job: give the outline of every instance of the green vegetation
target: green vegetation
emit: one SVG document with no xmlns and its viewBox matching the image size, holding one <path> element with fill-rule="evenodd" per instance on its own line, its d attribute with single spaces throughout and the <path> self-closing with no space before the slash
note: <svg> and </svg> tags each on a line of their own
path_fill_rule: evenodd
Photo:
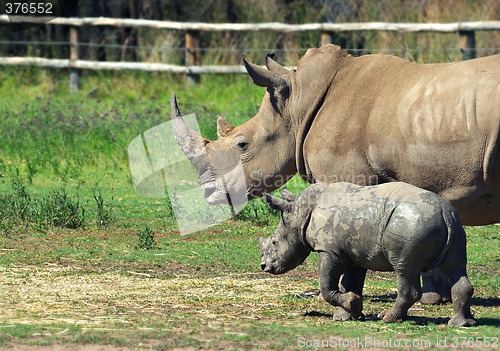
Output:
<svg viewBox="0 0 500 351">
<path fill-rule="evenodd" d="M 17 227 L 33 227 L 39 229 L 53 227 L 73 229 L 79 228 L 84 226 L 85 218 L 85 209 L 80 202 L 78 193 L 73 196 L 68 195 L 64 188 L 53 190 L 47 195 L 36 197 L 31 196 L 26 189 L 26 185 L 22 182 L 17 173 L 12 180 L 12 192 L 1 196 L 0 199 L 0 228 L 4 229 L 4 234 L 11 232 Z"/>
<path fill-rule="evenodd" d="M 138 249 L 151 250 L 156 249 L 158 246 L 155 239 L 153 231 L 147 226 L 144 227 L 144 228 L 139 231 L 137 235 L 138 239 L 138 243 L 137 247 Z"/>
<path fill-rule="evenodd" d="M 123 175 L 128 167 L 127 148 L 130 141 L 142 132 L 168 120 L 170 94 L 174 91 L 178 93 L 183 114 L 196 113 L 204 134 L 210 138 L 215 138 L 215 123 L 217 114 L 227 114 L 227 119 L 233 123 L 239 124 L 254 114 L 262 94 L 261 89 L 256 88 L 246 76 L 205 78 L 195 89 L 187 89 L 183 84 L 182 77 L 159 74 L 142 74 L 135 72 L 89 74 L 84 77 L 80 94 L 69 96 L 66 77 L 60 72 L 31 69 L 22 70 L 11 68 L 0 71 L 0 89 L 2 100 L 0 111 L 4 133 L 0 153 L 0 174 L 6 175 L 13 170 L 13 162 L 23 175 L 31 179 L 40 172 L 54 176 L 64 182 L 82 178 L 81 170 L 92 174 L 96 168 L 102 177 L 117 172 Z"/>
<path fill-rule="evenodd" d="M 396 285 L 392 273 L 370 272 L 366 283 L 365 322 L 334 323 L 331 319 L 334 309 L 315 297 L 317 289 L 317 259 L 314 254 L 298 269 L 283 276 L 273 277 L 260 271 L 257 238 L 272 234 L 279 218 L 260 200 L 255 200 L 232 219 L 194 235 L 180 237 L 168 200 L 140 198 L 133 190 L 127 156 L 127 144 L 141 132 L 168 120 L 170 92 L 178 93 L 183 113 L 197 113 L 204 136 L 215 138 L 216 115 L 221 114 L 234 124 L 240 124 L 256 112 L 264 90 L 254 86 L 247 76 L 202 77 L 202 85 L 187 89 L 180 77 L 161 74 L 118 73 L 84 74 L 81 93 L 71 96 L 67 94 L 66 76 L 59 72 L 30 69 L 0 70 L 0 125 L 3 133 L 0 152 L 0 346 L 14 344 L 49 345 L 56 343 L 77 344 L 106 344 L 137 349 L 203 348 L 208 349 L 317 349 L 316 343 L 326 342 L 347 350 L 349 342 L 411 342 L 409 349 L 430 349 L 416 343 L 446 341 L 443 350 L 493 341 L 500 326 L 499 276 L 500 264 L 498 226 L 467 228 L 469 240 L 469 274 L 475 289 L 473 308 L 479 323 L 477 327 L 466 329 L 449 328 L 445 323 L 452 313 L 452 306 L 414 306 L 410 312 L 413 317 L 403 324 L 388 325 L 376 319 L 376 314 L 393 303 Z M 295 177 L 287 186 L 297 194 L 306 185 Z"/>
</svg>

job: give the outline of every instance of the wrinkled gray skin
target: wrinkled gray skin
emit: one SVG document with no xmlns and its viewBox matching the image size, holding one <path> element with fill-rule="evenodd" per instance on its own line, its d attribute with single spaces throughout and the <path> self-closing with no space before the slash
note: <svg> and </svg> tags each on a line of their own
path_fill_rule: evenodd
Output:
<svg viewBox="0 0 500 351">
<path fill-rule="evenodd" d="M 450 282 L 454 315 L 448 324 L 452 326 L 470 326 L 476 324 L 469 307 L 473 289 L 466 275 L 466 243 L 465 232 L 453 207 L 436 194 L 405 183 L 396 182 L 364 187 L 348 183 L 316 184 L 309 187 L 297 198 L 287 191 L 282 192 L 283 200 L 266 194 L 266 199 L 271 207 L 282 211 L 282 220 L 273 235 L 265 239 L 259 239 L 261 255 L 261 269 L 272 274 L 281 274 L 293 269 L 303 262 L 312 251 L 319 252 L 319 277 L 321 293 L 324 299 L 331 304 L 340 307 L 333 318 L 339 320 L 358 319 L 362 317 L 362 290 L 367 269 L 379 271 L 395 271 L 398 288 L 397 300 L 392 308 L 379 314 L 379 318 L 387 322 L 401 322 L 407 318 L 407 311 L 421 296 L 420 273 L 439 266 Z M 351 274 L 343 279 L 345 292 L 339 290 L 339 279 L 349 268 Z"/>
</svg>

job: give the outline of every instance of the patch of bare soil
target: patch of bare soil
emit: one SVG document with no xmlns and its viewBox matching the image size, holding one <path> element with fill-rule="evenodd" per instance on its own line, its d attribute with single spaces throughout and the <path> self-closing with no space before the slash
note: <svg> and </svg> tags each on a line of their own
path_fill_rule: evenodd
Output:
<svg viewBox="0 0 500 351">
<path fill-rule="evenodd" d="M 0 351 L 142 351 L 155 350 L 154 346 L 141 346 L 132 348 L 109 345 L 99 345 L 87 344 L 83 345 L 65 344 L 59 344 L 47 346 L 29 345 L 16 344 L 12 344 L 12 345 L 0 347 Z M 177 347 L 169 349 L 171 351 L 196 351 L 197 349 L 193 347 Z M 216 350 L 204 349 L 206 351 L 214 351 Z"/>
<path fill-rule="evenodd" d="M 90 344 L 80 345 L 62 345 L 64 344 L 46 346 L 13 344 L 12 345 L 0 347 L 0 351 L 127 351 L 132 350 L 125 347 L 121 347 L 110 345 L 94 345 Z"/>
</svg>

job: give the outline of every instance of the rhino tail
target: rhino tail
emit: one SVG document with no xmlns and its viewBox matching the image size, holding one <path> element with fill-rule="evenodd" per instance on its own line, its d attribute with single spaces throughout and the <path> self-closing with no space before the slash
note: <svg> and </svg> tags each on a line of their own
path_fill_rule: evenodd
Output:
<svg viewBox="0 0 500 351">
<path fill-rule="evenodd" d="M 452 233 L 458 229 L 458 231 L 464 231 L 464 230 L 454 210 L 450 210 L 449 208 L 444 208 L 442 214 L 447 230 L 447 238 L 446 242 L 443 246 L 436 258 L 429 263 L 426 267 L 425 271 L 429 271 L 434 269 L 440 265 L 444 257 L 448 251 L 451 245 L 453 240 L 453 236 L 460 233 Z"/>
</svg>

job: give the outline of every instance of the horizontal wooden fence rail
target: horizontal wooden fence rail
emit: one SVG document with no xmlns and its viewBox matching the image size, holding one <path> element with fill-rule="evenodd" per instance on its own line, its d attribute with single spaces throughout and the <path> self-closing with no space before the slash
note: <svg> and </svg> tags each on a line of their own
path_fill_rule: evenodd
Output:
<svg viewBox="0 0 500 351">
<path fill-rule="evenodd" d="M 409 32 L 433 32 L 450 33 L 462 31 L 493 30 L 500 30 L 500 21 L 483 21 L 447 23 L 394 23 L 376 22 L 356 23 L 313 23 L 305 24 L 265 23 L 217 23 L 183 22 L 164 21 L 140 19 L 121 19 L 100 17 L 94 18 L 61 18 L 17 16 L 0 15 L 0 23 L 38 23 L 43 24 L 50 20 L 51 25 L 86 26 L 107 26 L 140 28 L 165 29 L 187 31 L 276 31 L 285 33 L 311 31 L 320 31 L 324 32 L 333 31 L 386 31 Z"/>
<path fill-rule="evenodd" d="M 391 23 L 377 22 L 355 23 L 319 23 L 297 24 L 273 23 L 212 23 L 164 21 L 140 19 L 123 19 L 99 17 L 95 18 L 78 18 L 15 16 L 0 15 L 0 24 L 19 23 L 62 25 L 70 27 L 70 59 L 51 59 L 36 57 L 0 57 L 0 65 L 31 65 L 43 67 L 64 68 L 70 68 L 70 91 L 74 92 L 78 90 L 79 70 L 125 70 L 161 71 L 185 74 L 189 83 L 195 83 L 199 74 L 212 73 L 224 74 L 245 73 L 244 66 L 207 66 L 199 65 L 199 42 L 196 36 L 196 32 L 203 31 L 241 31 L 245 32 L 272 31 L 284 33 L 314 31 L 320 32 L 322 45 L 331 42 L 331 33 L 345 31 L 388 31 L 405 33 L 416 32 L 459 33 L 459 47 L 462 52 L 463 59 L 469 59 L 475 57 L 475 31 L 483 31 L 500 30 L 500 21 L 487 21 L 444 23 Z M 143 28 L 184 31 L 186 36 L 185 58 L 186 66 L 158 63 L 118 62 L 103 62 L 79 60 L 78 49 L 78 29 L 87 26 L 98 26 Z"/>
<path fill-rule="evenodd" d="M 186 66 L 158 63 L 122 62 L 104 62 L 81 60 L 59 59 L 51 59 L 35 57 L 0 57 L 0 64 L 8 65 L 35 66 L 55 68 L 69 68 L 91 70 L 131 70 L 156 71 L 186 74 L 204 74 L 208 73 L 225 74 L 229 74 L 246 73 L 244 66 L 237 65 L 231 66 L 210 65 L 202 66 Z"/>
</svg>

